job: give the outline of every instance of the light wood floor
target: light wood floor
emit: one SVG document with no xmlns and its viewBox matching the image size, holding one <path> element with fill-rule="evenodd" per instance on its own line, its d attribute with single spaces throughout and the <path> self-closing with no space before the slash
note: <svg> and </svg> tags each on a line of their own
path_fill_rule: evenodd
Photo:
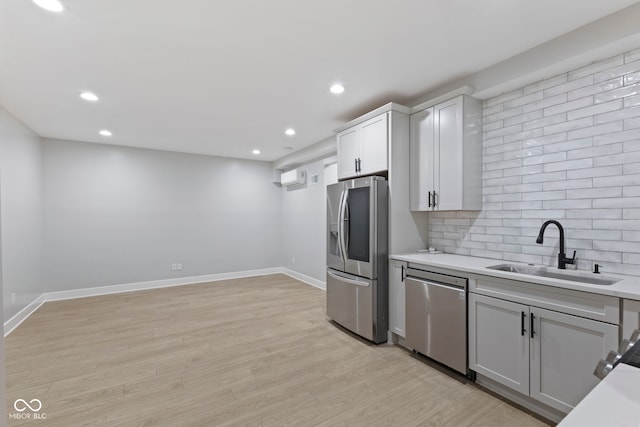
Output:
<svg viewBox="0 0 640 427">
<path fill-rule="evenodd" d="M 12 403 L 17 399 L 41 399 L 46 421 L 9 420 L 10 425 L 72 426 L 77 425 L 203 426 L 234 425 L 410 426 L 415 425 L 446 426 L 543 426 L 542 422 L 470 384 L 454 378 L 426 364 L 399 347 L 391 345 L 373 346 L 354 338 L 327 321 L 324 313 L 325 293 L 281 274 L 259 277 L 47 303 L 5 339 L 8 413 L 16 413 Z"/>
</svg>

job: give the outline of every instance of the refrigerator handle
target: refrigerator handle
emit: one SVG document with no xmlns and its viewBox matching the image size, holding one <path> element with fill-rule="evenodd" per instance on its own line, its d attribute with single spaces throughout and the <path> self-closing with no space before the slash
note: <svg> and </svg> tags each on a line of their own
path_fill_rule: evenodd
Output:
<svg viewBox="0 0 640 427">
<path fill-rule="evenodd" d="M 341 199 L 339 207 L 339 244 L 341 256 L 344 262 L 346 263 L 346 249 L 345 233 L 346 227 L 345 229 L 346 215 L 345 217 L 347 198 L 347 190 L 344 190 L 341 196 Z"/>
</svg>

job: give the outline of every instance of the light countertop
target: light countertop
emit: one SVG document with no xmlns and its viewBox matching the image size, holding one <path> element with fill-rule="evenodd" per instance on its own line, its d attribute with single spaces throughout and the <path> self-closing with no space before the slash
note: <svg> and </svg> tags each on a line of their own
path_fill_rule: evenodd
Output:
<svg viewBox="0 0 640 427">
<path fill-rule="evenodd" d="M 486 267 L 505 263 L 525 266 L 529 264 L 500 260 L 443 253 L 434 254 L 421 252 L 393 254 L 388 258 L 429 266 L 437 267 L 464 272 L 508 279 L 588 292 L 628 299 L 640 300 L 640 277 L 604 273 L 596 275 L 600 278 L 613 278 L 621 280 L 613 285 L 598 285 L 564 280 L 489 269 Z M 592 273 L 567 269 L 566 273 L 582 276 L 596 276 Z M 552 270 L 557 270 L 552 267 L 546 267 Z"/>
<path fill-rule="evenodd" d="M 604 426 L 635 427 L 640 426 L 640 369 L 624 364 L 620 364 L 593 389 L 563 420 L 558 426 L 564 427 Z"/>
</svg>

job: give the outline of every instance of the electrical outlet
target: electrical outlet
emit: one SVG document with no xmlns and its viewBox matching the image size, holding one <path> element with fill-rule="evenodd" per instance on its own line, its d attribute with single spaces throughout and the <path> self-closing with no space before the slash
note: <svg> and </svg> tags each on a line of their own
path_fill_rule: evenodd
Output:
<svg viewBox="0 0 640 427">
<path fill-rule="evenodd" d="M 171 270 L 174 271 L 178 270 L 177 269 L 177 264 L 173 263 L 171 266 Z"/>
<path fill-rule="evenodd" d="M 183 264 L 179 263 L 177 265 L 177 270 L 180 271 L 182 270 L 182 265 Z"/>
</svg>

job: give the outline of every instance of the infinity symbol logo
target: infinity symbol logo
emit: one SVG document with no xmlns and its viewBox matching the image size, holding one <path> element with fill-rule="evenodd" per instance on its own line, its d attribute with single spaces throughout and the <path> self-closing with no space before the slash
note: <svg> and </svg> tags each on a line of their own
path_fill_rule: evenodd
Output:
<svg viewBox="0 0 640 427">
<path fill-rule="evenodd" d="M 19 412 L 24 412 L 27 408 L 34 412 L 39 412 L 42 408 L 42 402 L 38 399 L 33 399 L 28 402 L 23 399 L 17 399 L 14 403 L 14 409 Z"/>
</svg>

